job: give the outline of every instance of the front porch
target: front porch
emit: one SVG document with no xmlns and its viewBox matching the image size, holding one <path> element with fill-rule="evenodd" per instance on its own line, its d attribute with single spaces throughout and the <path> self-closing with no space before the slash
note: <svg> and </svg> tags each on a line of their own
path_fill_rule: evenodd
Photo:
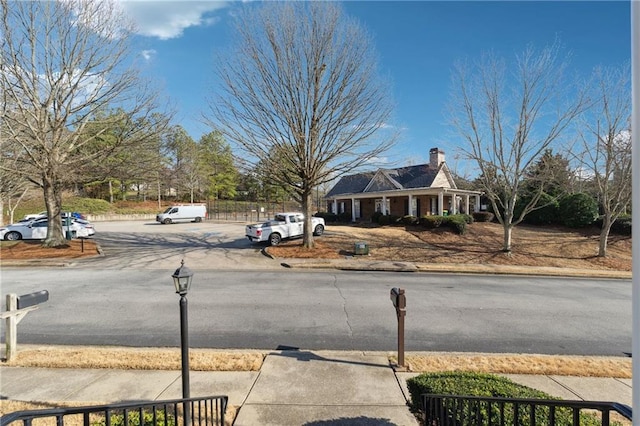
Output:
<svg viewBox="0 0 640 426">
<path fill-rule="evenodd" d="M 328 199 L 328 210 L 335 214 L 349 213 L 353 222 L 369 219 L 376 211 L 386 215 L 403 216 L 410 215 L 418 217 L 429 215 L 440 215 L 478 212 L 480 208 L 480 198 L 481 192 L 475 191 L 470 191 L 448 188 L 432 188 L 421 191 L 386 191 L 377 193 L 343 194 Z"/>
</svg>

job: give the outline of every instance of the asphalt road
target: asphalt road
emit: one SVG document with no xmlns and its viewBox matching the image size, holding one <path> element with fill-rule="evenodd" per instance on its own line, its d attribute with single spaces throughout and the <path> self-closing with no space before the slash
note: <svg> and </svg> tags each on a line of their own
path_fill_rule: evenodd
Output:
<svg viewBox="0 0 640 426">
<path fill-rule="evenodd" d="M 2 293 L 24 294 L 44 289 L 50 291 L 50 299 L 37 310 L 28 314 L 18 326 L 18 343 L 147 346 L 152 347 L 179 346 L 179 296 L 174 293 L 171 275 L 182 258 L 195 273 L 192 289 L 188 296 L 190 347 L 254 349 L 298 348 L 312 350 L 328 349 L 349 350 L 396 350 L 397 325 L 395 311 L 389 299 L 391 287 L 405 288 L 407 297 L 406 350 L 595 355 L 624 356 L 631 351 L 631 280 L 607 280 L 450 274 L 351 272 L 328 270 L 301 271 L 284 269 L 242 238 L 243 224 L 187 224 L 164 226 L 151 223 L 115 224 L 97 223 L 97 228 L 106 256 L 65 268 L 2 268 Z"/>
</svg>

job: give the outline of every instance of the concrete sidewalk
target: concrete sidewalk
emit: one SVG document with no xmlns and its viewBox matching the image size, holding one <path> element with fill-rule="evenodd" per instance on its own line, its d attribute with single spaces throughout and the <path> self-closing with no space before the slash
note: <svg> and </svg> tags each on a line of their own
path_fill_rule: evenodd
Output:
<svg viewBox="0 0 640 426">
<path fill-rule="evenodd" d="M 386 354 L 376 352 L 304 351 L 274 351 L 267 356 L 259 372 L 190 372 L 191 396 L 228 395 L 230 405 L 240 408 L 234 425 L 342 425 L 417 425 L 406 404 L 408 397 L 405 380 L 418 374 L 396 372 L 389 366 Z M 162 400 L 182 397 L 180 371 L 162 371 L 91 369 L 60 369 L 1 367 L 0 372 L 0 398 L 25 401 L 74 402 L 93 404 L 142 400 Z M 520 375 L 509 375 L 512 380 L 564 399 L 609 401 L 632 405 L 632 379 Z"/>
</svg>

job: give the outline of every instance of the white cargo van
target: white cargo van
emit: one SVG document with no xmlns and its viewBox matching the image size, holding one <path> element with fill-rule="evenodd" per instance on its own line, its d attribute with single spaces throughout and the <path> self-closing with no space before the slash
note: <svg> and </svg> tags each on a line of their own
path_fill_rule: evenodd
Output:
<svg viewBox="0 0 640 426">
<path fill-rule="evenodd" d="M 175 205 L 170 207 L 169 207 L 163 212 L 156 216 L 156 221 L 162 224 L 168 224 L 181 221 L 200 222 L 207 217 L 206 205 Z"/>
</svg>

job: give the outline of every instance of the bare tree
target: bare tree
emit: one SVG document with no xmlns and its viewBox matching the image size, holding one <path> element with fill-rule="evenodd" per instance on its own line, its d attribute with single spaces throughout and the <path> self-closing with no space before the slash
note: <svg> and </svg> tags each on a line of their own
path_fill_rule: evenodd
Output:
<svg viewBox="0 0 640 426">
<path fill-rule="evenodd" d="M 42 188 L 49 221 L 45 246 L 65 245 L 60 214 L 63 188 L 75 179 L 74 171 L 92 158 L 109 156 L 130 142 L 142 140 L 138 134 L 153 135 L 149 129 L 161 129 L 166 119 L 156 120 L 150 115 L 156 98 L 140 78 L 130 62 L 128 39 L 131 27 L 112 1 L 70 0 L 25 2 L 0 0 L 0 31 L 2 35 L 0 65 L 0 88 L 3 94 L 3 132 L 7 142 L 19 146 L 24 158 L 23 163 L 14 171 Z M 121 132 L 122 138 L 106 143 L 104 149 L 100 149 L 99 135 L 116 125 L 108 117 L 101 123 L 104 130 L 96 129 L 99 122 L 97 112 L 109 109 L 113 104 L 127 110 L 129 128 Z M 83 132 L 84 128 L 91 120 L 94 132 Z M 139 128 L 141 122 L 149 123 L 150 128 Z M 123 125 L 119 117 L 117 125 Z"/>
<path fill-rule="evenodd" d="M 219 60 L 217 71 L 221 81 L 221 88 L 212 101 L 210 123 L 244 151 L 246 160 L 254 164 L 261 163 L 282 172 L 274 175 L 302 205 L 305 216 L 303 244 L 307 249 L 314 246 L 311 226 L 312 196 L 315 187 L 333 178 L 337 174 L 355 169 L 374 160 L 395 142 L 395 132 L 386 127 L 392 111 L 388 86 L 376 73 L 377 64 L 370 38 L 357 22 L 346 16 L 339 4 L 331 2 L 268 2 L 259 8 L 251 4 L 238 17 L 235 36 L 236 46 L 229 56 Z"/>
<path fill-rule="evenodd" d="M 630 63 L 617 68 L 607 68 L 599 67 L 594 71 L 593 80 L 589 86 L 593 92 L 594 106 L 588 110 L 584 117 L 580 132 L 583 149 L 580 157 L 582 169 L 593 181 L 602 213 L 603 220 L 599 240 L 598 256 L 603 257 L 607 256 L 607 242 L 611 227 L 621 214 L 625 213 L 631 202 L 632 162 L 631 123 L 631 76 Z"/>
<path fill-rule="evenodd" d="M 533 209 L 545 207 L 538 203 L 545 189 L 544 181 L 516 217 L 515 210 L 520 186 L 527 170 L 543 153 L 555 143 L 586 105 L 585 96 L 581 93 L 571 93 L 563 75 L 567 65 L 561 58 L 560 44 L 556 43 L 539 51 L 530 47 L 516 57 L 512 72 L 508 73 L 506 62 L 493 54 L 485 54 L 473 69 L 462 62 L 456 64 L 453 78 L 454 94 L 451 106 L 451 122 L 466 143 L 463 155 L 477 163 L 480 173 L 477 181 L 491 202 L 496 218 L 503 227 L 503 251 L 510 252 L 512 245 L 512 230 Z"/>
</svg>

